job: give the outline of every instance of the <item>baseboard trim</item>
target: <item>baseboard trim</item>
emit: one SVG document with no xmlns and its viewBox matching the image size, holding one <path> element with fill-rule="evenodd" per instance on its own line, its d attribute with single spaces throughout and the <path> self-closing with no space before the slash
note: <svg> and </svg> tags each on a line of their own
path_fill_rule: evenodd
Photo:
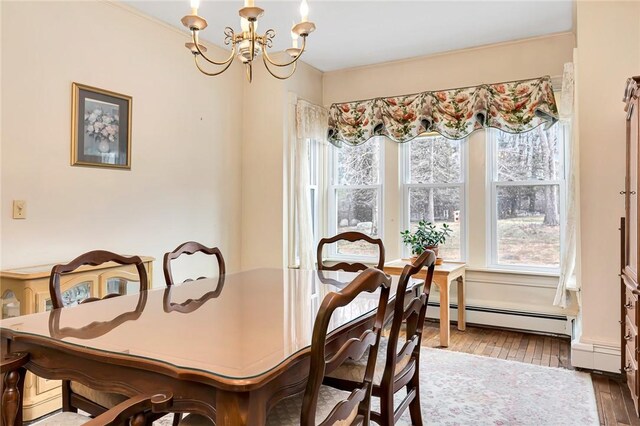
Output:
<svg viewBox="0 0 640 426">
<path fill-rule="evenodd" d="M 615 373 L 620 373 L 621 357 L 620 347 L 600 344 L 583 343 L 576 339 L 571 344 L 571 364 L 575 367 Z"/>
<path fill-rule="evenodd" d="M 466 314 L 466 321 L 474 324 L 521 330 L 559 335 L 572 336 L 572 325 L 573 317 L 558 315 L 500 309 L 478 306 L 467 306 L 465 310 Z M 440 304 L 436 302 L 430 302 L 427 311 L 427 318 L 440 319 Z M 457 319 L 457 303 L 450 305 L 450 318 L 453 323 Z"/>
</svg>

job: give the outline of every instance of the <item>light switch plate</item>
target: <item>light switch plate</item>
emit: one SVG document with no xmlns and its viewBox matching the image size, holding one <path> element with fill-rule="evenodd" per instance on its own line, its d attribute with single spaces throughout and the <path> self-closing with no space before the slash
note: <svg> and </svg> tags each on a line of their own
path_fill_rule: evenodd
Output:
<svg viewBox="0 0 640 426">
<path fill-rule="evenodd" d="M 13 203 L 13 219 L 26 219 L 26 201 L 24 200 L 14 200 Z"/>
</svg>

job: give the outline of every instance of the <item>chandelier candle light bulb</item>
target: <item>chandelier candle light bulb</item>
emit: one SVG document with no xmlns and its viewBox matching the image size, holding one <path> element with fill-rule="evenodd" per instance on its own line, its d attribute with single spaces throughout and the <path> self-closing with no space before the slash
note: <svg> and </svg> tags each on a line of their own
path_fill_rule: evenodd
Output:
<svg viewBox="0 0 640 426">
<path fill-rule="evenodd" d="M 302 22 L 308 22 L 309 8 L 307 1 L 308 0 L 302 0 L 300 7 L 301 21 Z"/>
<path fill-rule="evenodd" d="M 191 0 L 190 2 L 191 10 L 191 14 L 193 15 L 197 15 L 200 2 L 200 0 Z"/>
<path fill-rule="evenodd" d="M 308 21 L 309 6 L 306 0 L 302 0 L 300 7 L 301 21 L 293 26 L 291 31 L 292 43 L 292 48 L 286 49 L 286 53 L 290 56 L 291 60 L 281 63 L 274 61 L 267 52 L 273 45 L 273 40 L 276 34 L 273 29 L 269 29 L 262 35 L 257 34 L 258 20 L 263 14 L 264 10 L 255 6 L 254 0 L 244 0 L 244 7 L 238 11 L 241 18 L 241 30 L 238 34 L 231 27 L 226 27 L 224 31 L 224 43 L 231 46 L 231 51 L 228 57 L 222 61 L 214 60 L 205 55 L 206 48 L 198 42 L 198 33 L 207 27 L 207 21 L 198 15 L 199 0 L 190 0 L 191 14 L 185 16 L 180 20 L 191 33 L 192 41 L 184 44 L 193 55 L 196 67 L 202 73 L 208 76 L 220 75 L 228 69 L 236 56 L 245 66 L 247 78 L 251 83 L 253 74 L 252 68 L 253 62 L 257 57 L 261 56 L 266 69 L 273 77 L 282 80 L 289 78 L 295 72 L 298 60 L 306 49 L 306 37 L 317 28 L 314 23 Z M 199 57 L 212 65 L 222 68 L 212 72 L 206 70 L 200 65 Z M 287 75 L 280 75 L 274 71 L 272 67 L 291 67 Z M 298 37 L 302 37 L 302 46 L 298 48 Z"/>
<path fill-rule="evenodd" d="M 295 32 L 291 31 L 292 44 L 292 48 L 297 49 L 298 47 L 298 40 L 299 36 Z"/>
</svg>

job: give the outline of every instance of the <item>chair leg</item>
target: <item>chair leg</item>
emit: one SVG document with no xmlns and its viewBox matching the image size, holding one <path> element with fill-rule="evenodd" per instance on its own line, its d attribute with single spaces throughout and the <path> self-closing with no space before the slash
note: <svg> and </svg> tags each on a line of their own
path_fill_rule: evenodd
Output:
<svg viewBox="0 0 640 426">
<path fill-rule="evenodd" d="M 417 370 L 416 373 L 407 388 L 408 393 L 411 389 L 415 389 L 415 396 L 409 405 L 409 409 L 410 413 L 411 421 L 413 425 L 423 425 L 422 417 L 420 400 L 419 377 Z"/>
<path fill-rule="evenodd" d="M 394 426 L 394 402 L 392 392 L 389 396 L 389 392 L 383 392 L 380 396 L 379 400 L 380 402 L 380 419 L 381 425 L 390 426 Z"/>
<path fill-rule="evenodd" d="M 172 426 L 178 426 L 180 422 L 182 419 L 182 414 L 180 413 L 174 413 L 174 416 Z"/>
<path fill-rule="evenodd" d="M 68 380 L 62 380 L 62 410 L 65 412 L 77 412 L 77 407 L 72 406 L 71 402 L 71 398 L 70 381 Z"/>
</svg>

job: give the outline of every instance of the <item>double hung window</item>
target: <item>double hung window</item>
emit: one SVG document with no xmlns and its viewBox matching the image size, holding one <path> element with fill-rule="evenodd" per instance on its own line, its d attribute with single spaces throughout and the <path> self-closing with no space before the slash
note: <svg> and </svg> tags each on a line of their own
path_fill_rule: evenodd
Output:
<svg viewBox="0 0 640 426">
<path fill-rule="evenodd" d="M 491 245 L 490 256 L 491 266 L 517 268 L 558 270 L 560 263 L 561 229 L 564 218 L 565 178 L 564 152 L 566 128 L 559 123 L 545 131 L 541 126 L 527 133 L 511 134 L 497 130 L 491 130 L 488 139 L 488 155 L 490 190 L 490 241 Z"/>
<path fill-rule="evenodd" d="M 451 260 L 460 260 L 464 258 L 465 224 L 465 172 L 463 152 L 466 140 L 452 140 L 439 136 L 417 137 L 403 146 L 404 181 L 403 185 L 405 228 L 414 232 L 420 221 L 432 222 L 439 228 L 446 223 L 452 230 L 451 235 L 444 244 L 439 245 L 439 256 Z"/>
<path fill-rule="evenodd" d="M 383 200 L 383 146 L 384 140 L 380 138 L 374 138 L 358 146 L 330 147 L 329 221 L 329 235 L 350 231 L 358 231 L 379 239 L 383 232 L 382 210 Z M 377 249 L 369 243 L 362 242 L 343 242 L 333 245 L 329 254 L 333 257 L 372 258 L 377 256 Z"/>
</svg>

